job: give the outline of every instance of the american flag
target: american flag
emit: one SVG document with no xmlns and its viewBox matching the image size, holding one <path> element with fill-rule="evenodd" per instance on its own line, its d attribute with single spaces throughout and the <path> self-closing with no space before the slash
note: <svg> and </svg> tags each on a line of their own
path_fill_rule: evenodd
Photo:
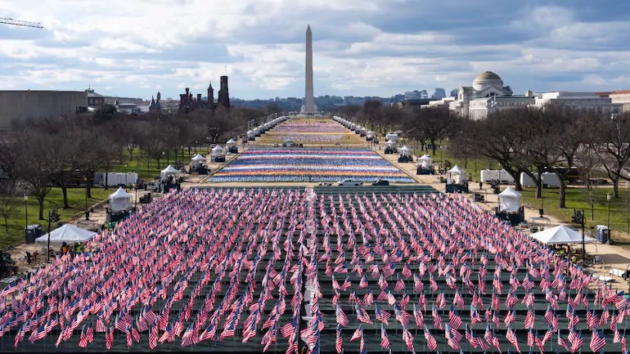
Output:
<svg viewBox="0 0 630 354">
<path fill-rule="evenodd" d="M 602 331 L 595 330 L 592 334 L 591 339 L 590 346 L 591 350 L 595 353 L 601 351 L 606 345 L 606 340 Z"/>
<path fill-rule="evenodd" d="M 581 330 L 573 337 L 570 336 L 575 332 L 570 333 L 569 340 L 570 340 L 572 344 L 571 349 L 572 353 L 578 350 L 583 346 L 583 341 L 582 332 Z"/>
<path fill-rule="evenodd" d="M 425 324 L 425 326 L 423 332 L 424 332 L 425 338 L 427 342 L 427 348 L 431 351 L 435 351 L 437 348 L 437 342 L 428 329 Z"/>
<path fill-rule="evenodd" d="M 413 344 L 413 337 L 406 327 L 406 326 L 403 325 L 403 330 L 402 337 L 403 341 L 406 345 L 410 352 L 415 353 L 415 350 Z"/>
<path fill-rule="evenodd" d="M 563 347 L 568 351 L 570 351 L 570 347 L 564 339 L 561 334 L 560 330 L 558 330 L 558 345 Z"/>
<path fill-rule="evenodd" d="M 506 338 L 515 348 L 518 353 L 521 353 L 518 343 L 518 339 L 515 334 L 513 330 L 508 326 L 506 334 Z"/>
<path fill-rule="evenodd" d="M 445 338 L 447 339 L 447 343 L 451 348 L 456 350 L 460 349 L 459 342 L 453 335 L 454 328 L 453 330 L 448 323 L 444 326 L 445 334 Z"/>
<path fill-rule="evenodd" d="M 383 324 L 381 324 L 381 347 L 387 350 L 391 349 L 390 348 L 390 342 L 389 340 Z"/>
<path fill-rule="evenodd" d="M 350 340 L 351 342 L 355 340 L 360 338 L 362 336 L 363 332 L 362 324 L 359 324 L 359 325 L 353 334 Z"/>
<path fill-rule="evenodd" d="M 380 286 L 386 284 L 385 276 L 395 276 L 397 292 L 405 292 L 399 302 L 384 285 L 385 300 L 395 307 L 397 320 L 403 323 L 412 317 L 405 310 L 409 297 L 404 280 L 413 277 L 414 288 L 420 297 L 418 305 L 427 312 L 421 277 L 428 276 L 435 301 L 432 307 L 445 308 L 446 300 L 434 276 L 445 276 L 448 284 L 461 280 L 463 287 L 455 291 L 448 323 L 454 329 L 463 299 L 459 291 L 467 288 L 472 296 L 471 323 L 476 325 L 477 309 L 484 311 L 483 297 L 488 253 L 493 255 L 496 266 L 490 315 L 498 330 L 499 314 L 514 317 L 514 312 L 498 311 L 502 299 L 509 305 L 519 300 L 514 293 L 519 286 L 516 275 L 526 267 L 528 272 L 521 285 L 531 291 L 521 300 L 527 307 L 534 299 L 534 289 L 541 289 L 549 306 L 544 319 L 558 331 L 558 302 L 571 301 L 569 342 L 572 348 L 579 337 L 573 328 L 580 320 L 593 323 L 592 328 L 603 327 L 609 320 L 607 306 L 617 308 L 620 314 L 609 322 L 623 322 L 628 302 L 622 294 L 600 287 L 596 293 L 597 313 L 591 311 L 591 320 L 578 317 L 575 308 L 588 301 L 585 290 L 594 283 L 583 270 L 552 255 L 549 251 L 517 232 L 479 214 L 475 205 L 457 197 L 451 199 L 441 196 L 353 196 L 347 199 L 361 202 L 358 208 L 339 195 L 340 202 L 321 210 L 317 218 L 317 204 L 310 210 L 300 192 L 213 190 L 204 192 L 188 191 L 167 195 L 164 200 L 146 207 L 150 212 L 132 216 L 130 221 L 119 223 L 116 230 L 95 237 L 100 249 L 91 260 L 83 256 L 56 258 L 52 266 L 41 270 L 28 280 L 20 281 L 4 290 L 6 296 L 17 295 L 0 320 L 0 334 L 19 327 L 16 345 L 29 333 L 31 339 L 59 328 L 59 343 L 71 339 L 75 329 L 84 327 L 88 345 L 94 321 L 99 334 L 106 325 L 105 339 L 116 328 L 135 341 L 139 331 L 149 331 L 150 348 L 156 348 L 159 339 L 170 342 L 181 335 L 183 344 L 213 339 L 218 330 L 222 337 L 243 328 L 243 337 L 256 333 L 257 324 L 269 329 L 265 346 L 275 341 L 276 328 L 293 339 L 288 342 L 289 352 L 296 341 L 295 326 L 280 322 L 290 287 L 301 290 L 302 274 L 315 285 L 315 298 L 311 308 L 316 318 L 308 337 L 319 351 L 319 333 L 325 325 L 317 303 L 320 297 L 317 258 L 326 263 L 327 272 L 333 262 L 342 274 L 347 274 L 346 255 L 352 254 L 353 272 L 363 279 L 362 262 L 371 266 L 365 274 L 381 276 Z M 358 316 L 366 316 L 372 304 L 368 296 L 357 297 L 348 275 L 342 286 L 334 281 L 336 307 L 342 291 L 349 291 Z M 263 282 L 259 283 L 255 276 L 259 262 L 269 250 L 270 259 Z M 212 288 L 198 311 L 187 299 L 199 298 L 205 286 Z M 501 297 L 502 272 L 510 273 L 511 288 Z M 315 228 L 321 221 L 326 230 L 323 240 L 303 227 Z M 240 315 L 249 309 L 251 315 L 257 305 L 260 313 L 240 325 Z M 344 242 L 335 242 L 338 256 L 335 261 L 329 237 L 344 237 Z M 414 317 L 419 328 L 425 327 L 422 311 L 414 308 Z M 291 307 L 300 309 L 301 295 L 297 290 L 291 300 Z M 386 311 L 376 309 L 376 319 L 387 324 Z M 434 308 L 434 325 L 442 329 L 441 317 Z M 271 311 L 263 309 L 268 300 L 278 301 Z M 284 253 L 283 270 L 273 269 Z M 262 299 L 252 305 L 254 292 L 259 290 Z M 494 345 L 494 332 L 488 331 L 488 344 Z M 471 329 L 465 333 L 469 342 L 476 339 Z M 412 264 L 418 264 L 418 276 L 411 271 Z M 456 341 L 458 332 L 448 331 L 450 337 Z M 518 319 L 505 322 L 515 328 Z M 478 266 L 474 262 L 478 253 L 482 256 Z M 192 278 L 203 269 L 201 280 Z M 553 261 L 555 269 L 551 275 L 548 267 Z M 58 311 L 58 323 L 50 321 Z M 480 280 L 478 285 L 471 282 L 470 277 Z M 483 351 L 486 343 L 478 338 Z M 296 259 L 306 265 L 297 267 Z M 160 327 L 165 334 L 158 339 Z M 533 278 L 541 280 L 537 288 Z M 128 273 L 119 269 L 134 269 Z"/>
<path fill-rule="evenodd" d="M 449 313 L 449 326 L 455 330 L 457 330 L 461 327 L 462 323 L 461 319 L 456 309 L 455 311 L 452 304 Z"/>
<path fill-rule="evenodd" d="M 375 309 L 376 315 L 376 319 L 387 325 L 388 325 L 388 320 L 391 316 L 389 313 L 384 310 L 382 310 L 377 304 Z"/>
<path fill-rule="evenodd" d="M 336 335 L 335 347 L 337 352 L 337 353 L 341 353 L 343 350 L 343 344 L 342 331 L 342 327 L 339 323 L 337 326 Z"/>
</svg>

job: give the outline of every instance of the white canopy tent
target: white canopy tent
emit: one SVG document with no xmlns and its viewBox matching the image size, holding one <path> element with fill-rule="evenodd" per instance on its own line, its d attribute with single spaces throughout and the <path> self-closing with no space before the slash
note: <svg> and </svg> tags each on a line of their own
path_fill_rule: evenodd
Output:
<svg viewBox="0 0 630 354">
<path fill-rule="evenodd" d="M 533 238 L 544 244 L 577 244 L 582 243 L 582 236 L 579 232 L 572 229 L 564 225 L 562 225 L 552 228 L 539 232 L 529 235 Z M 595 239 L 585 236 L 584 243 L 591 243 L 595 242 Z"/>
<path fill-rule="evenodd" d="M 161 171 L 161 175 L 163 179 L 164 178 L 167 177 L 171 175 L 175 175 L 179 173 L 180 172 L 171 165 L 168 165 L 165 169 Z"/>
<path fill-rule="evenodd" d="M 236 141 L 233 139 L 229 139 L 231 140 L 227 141 L 226 145 L 228 148 L 233 147 L 236 145 Z"/>
<path fill-rule="evenodd" d="M 95 237 L 97 233 L 76 227 L 75 225 L 66 224 L 50 232 L 50 243 L 61 243 L 65 242 L 69 244 L 88 241 Z M 48 243 L 48 233 L 34 240 L 38 243 Z"/>
<path fill-rule="evenodd" d="M 464 182 L 466 173 L 465 174 L 465 170 L 460 169 L 456 164 L 451 170 L 447 171 L 446 175 L 447 179 L 447 184 L 461 184 Z"/>
<path fill-rule="evenodd" d="M 396 146 L 396 141 L 395 141 L 391 139 L 389 140 L 388 140 L 386 144 L 387 144 L 387 146 L 391 148 L 395 148 Z"/>
<path fill-rule="evenodd" d="M 206 158 L 200 154 L 197 154 L 191 159 L 193 167 L 197 167 L 203 164 L 206 160 Z"/>
<path fill-rule="evenodd" d="M 432 160 L 428 154 L 426 154 L 418 158 L 419 165 L 423 168 L 427 169 L 431 167 L 433 161 Z"/>
<path fill-rule="evenodd" d="M 212 149 L 212 155 L 213 157 L 218 156 L 224 156 L 223 149 L 219 144 Z"/>
<path fill-rule="evenodd" d="M 508 186 L 504 191 L 498 194 L 499 204 L 499 210 L 507 212 L 518 212 L 521 205 L 522 199 L 522 195 L 510 186 Z"/>
<path fill-rule="evenodd" d="M 402 156 L 409 157 L 411 154 L 411 150 L 405 145 L 399 150 L 400 156 Z"/>
<path fill-rule="evenodd" d="M 109 203 L 111 211 L 120 211 L 131 210 L 133 196 L 125 191 L 121 186 L 117 191 L 113 193 L 109 196 Z"/>
</svg>

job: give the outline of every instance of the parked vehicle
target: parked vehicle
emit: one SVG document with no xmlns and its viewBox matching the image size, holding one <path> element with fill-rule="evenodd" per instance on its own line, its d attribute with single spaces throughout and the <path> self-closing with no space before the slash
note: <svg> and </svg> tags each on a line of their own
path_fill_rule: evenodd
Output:
<svg viewBox="0 0 630 354">
<path fill-rule="evenodd" d="M 326 182 L 327 183 L 321 183 L 317 186 L 331 186 L 334 184 L 330 183 Z"/>
<path fill-rule="evenodd" d="M 337 182 L 338 187 L 339 186 L 362 186 L 363 184 L 363 182 L 355 180 L 349 179 L 348 179 Z"/>
<path fill-rule="evenodd" d="M 373 186 L 389 186 L 389 181 L 387 180 L 378 179 L 376 182 L 372 183 Z"/>
</svg>

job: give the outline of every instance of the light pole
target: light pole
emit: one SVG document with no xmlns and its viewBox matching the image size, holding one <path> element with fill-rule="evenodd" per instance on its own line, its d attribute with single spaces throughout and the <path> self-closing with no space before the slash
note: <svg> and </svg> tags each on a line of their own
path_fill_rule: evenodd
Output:
<svg viewBox="0 0 630 354">
<path fill-rule="evenodd" d="M 125 190 L 127 190 L 128 183 L 127 176 L 127 169 L 128 165 L 126 164 L 124 164 L 125 172 Z"/>
<path fill-rule="evenodd" d="M 25 227 L 27 230 L 28 226 L 28 195 L 24 194 L 24 198 L 25 212 Z"/>
<path fill-rule="evenodd" d="M 50 257 L 50 242 L 51 226 L 51 222 L 57 222 L 60 220 L 60 216 L 57 214 L 57 210 L 56 207 L 51 211 L 49 211 L 48 218 L 48 227 L 47 248 L 47 263 L 49 263 Z"/>
<path fill-rule="evenodd" d="M 608 241 L 611 245 L 612 244 L 612 240 L 610 228 L 610 208 L 611 194 L 609 193 L 607 193 L 607 223 Z"/>
<path fill-rule="evenodd" d="M 88 201 L 88 192 L 87 185 L 88 181 L 87 180 L 87 176 L 85 179 L 86 185 L 85 192 L 84 190 L 85 198 L 85 213 L 86 221 L 89 221 Z"/>
</svg>

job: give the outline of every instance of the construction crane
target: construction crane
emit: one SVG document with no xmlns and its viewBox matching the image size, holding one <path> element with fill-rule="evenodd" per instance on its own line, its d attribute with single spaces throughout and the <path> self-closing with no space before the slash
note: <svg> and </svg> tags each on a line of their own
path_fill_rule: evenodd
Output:
<svg viewBox="0 0 630 354">
<path fill-rule="evenodd" d="M 15 20 L 11 18 L 8 18 L 0 17 L 0 24 L 4 24 L 17 26 L 30 27 L 42 29 L 45 28 L 38 22 L 31 22 L 19 20 Z"/>
</svg>

